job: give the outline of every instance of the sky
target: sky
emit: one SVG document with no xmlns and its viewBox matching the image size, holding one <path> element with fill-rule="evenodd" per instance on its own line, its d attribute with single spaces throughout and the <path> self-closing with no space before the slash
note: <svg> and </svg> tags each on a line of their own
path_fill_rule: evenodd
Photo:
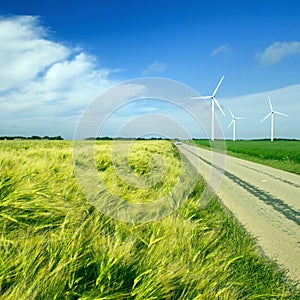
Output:
<svg viewBox="0 0 300 300">
<path fill-rule="evenodd" d="M 97 111 L 103 122 L 98 124 L 97 133 L 112 136 L 119 134 L 126 136 L 154 134 L 172 137 L 210 137 L 210 102 L 199 100 L 188 101 L 192 96 L 212 94 L 222 75 L 225 76 L 216 96 L 225 114 L 225 118 L 216 107 L 217 138 L 232 138 L 232 128 L 227 128 L 231 120 L 229 107 L 236 116 L 247 118 L 237 122 L 237 139 L 270 138 L 270 119 L 259 123 L 269 112 L 268 96 L 275 110 L 287 114 L 288 117 L 274 115 L 274 136 L 278 138 L 300 138 L 300 17 L 300 2 L 287 0 L 259 1 L 252 0 L 168 1 L 80 0 L 76 1 L 0 0 L 0 135 L 36 135 L 47 136 L 60 135 L 67 139 L 74 138 L 85 112 L 94 108 L 92 104 L 96 101 L 99 107 Z M 143 81 L 127 84 L 132 80 L 147 77 L 163 78 L 157 87 L 157 99 L 150 92 L 151 82 Z M 183 87 L 177 98 L 162 89 L 175 88 Z M 83 135 L 90 136 L 95 130 L 86 130 Z M 110 91 L 111 98 L 104 97 L 105 91 Z M 168 85 L 165 78 L 178 85 Z M 174 99 L 161 99 L 167 94 Z"/>
</svg>

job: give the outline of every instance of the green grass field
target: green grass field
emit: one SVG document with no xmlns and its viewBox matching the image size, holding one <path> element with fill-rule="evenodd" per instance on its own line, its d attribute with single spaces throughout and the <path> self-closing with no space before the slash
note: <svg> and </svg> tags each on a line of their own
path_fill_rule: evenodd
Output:
<svg viewBox="0 0 300 300">
<path fill-rule="evenodd" d="M 300 293 L 295 284 L 289 281 L 282 270 L 262 256 L 256 247 L 254 242 L 221 205 L 217 198 L 213 197 L 206 207 L 200 208 L 202 192 L 206 186 L 199 177 L 194 188 L 183 205 L 172 214 L 158 221 L 141 224 L 131 224 L 115 220 L 99 212 L 86 200 L 79 187 L 73 170 L 72 151 L 72 143 L 67 141 L 0 141 L 0 299 L 167 299 L 300 299 Z M 110 159 L 111 144 L 107 142 L 97 142 L 95 149 L 95 160 L 99 175 L 114 192 L 127 197 L 127 201 L 148 201 L 165 193 L 169 193 L 170 189 L 178 180 L 178 173 L 181 165 L 176 148 L 168 141 L 140 141 L 133 145 L 128 157 L 130 168 L 141 178 L 151 179 L 149 158 L 158 153 L 166 158 L 166 167 L 158 186 L 152 186 L 145 190 L 137 191 L 129 184 L 117 178 Z"/>
<path fill-rule="evenodd" d="M 264 140 L 258 141 L 226 141 L 227 154 L 233 156 L 244 159 L 263 164 L 276 168 L 295 173 L 300 175 L 300 141 L 294 141 L 276 140 L 272 142 Z M 223 149 L 223 143 L 216 141 L 212 142 L 211 144 L 209 140 L 197 140 L 193 141 L 198 145 L 201 146 L 218 149 Z"/>
</svg>

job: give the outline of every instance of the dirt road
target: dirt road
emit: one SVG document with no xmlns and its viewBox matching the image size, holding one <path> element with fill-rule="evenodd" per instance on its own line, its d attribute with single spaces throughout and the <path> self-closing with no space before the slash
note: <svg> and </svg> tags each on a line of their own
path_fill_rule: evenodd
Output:
<svg viewBox="0 0 300 300">
<path fill-rule="evenodd" d="M 266 255 L 271 258 L 276 260 L 278 264 L 289 270 L 288 275 L 300 284 L 300 176 L 265 166 L 196 147 L 183 144 L 177 148 L 185 155 L 209 184 L 215 191 L 225 205 L 257 240 L 258 244 Z"/>
</svg>

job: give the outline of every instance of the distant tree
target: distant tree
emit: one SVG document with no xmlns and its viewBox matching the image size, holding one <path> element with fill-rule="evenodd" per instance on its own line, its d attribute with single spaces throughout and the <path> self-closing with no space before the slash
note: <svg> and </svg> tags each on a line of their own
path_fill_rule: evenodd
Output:
<svg viewBox="0 0 300 300">
<path fill-rule="evenodd" d="M 60 135 L 59 136 L 49 137 L 49 140 L 64 140 Z"/>
<path fill-rule="evenodd" d="M 32 140 L 40 140 L 44 139 L 53 140 L 65 140 L 60 136 L 61 135 L 52 137 L 46 136 L 42 137 L 35 135 L 34 135 L 30 137 L 18 136 L 0 136 L 0 140 Z"/>
<path fill-rule="evenodd" d="M 107 136 L 103 136 L 105 137 L 97 137 L 96 140 L 112 140 L 112 138 Z"/>
<path fill-rule="evenodd" d="M 94 137 L 87 137 L 89 138 L 85 138 L 85 140 L 96 140 L 96 138 Z M 98 138 L 97 137 L 97 139 L 98 139 Z"/>
</svg>

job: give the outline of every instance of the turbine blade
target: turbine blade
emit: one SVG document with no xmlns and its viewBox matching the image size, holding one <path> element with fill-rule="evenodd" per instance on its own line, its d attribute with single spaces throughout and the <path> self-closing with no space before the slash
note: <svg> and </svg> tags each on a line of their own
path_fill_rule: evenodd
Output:
<svg viewBox="0 0 300 300">
<path fill-rule="evenodd" d="M 230 128 L 234 121 L 234 119 L 232 119 L 232 120 L 228 126 L 228 128 Z"/>
<path fill-rule="evenodd" d="M 230 109 L 229 107 L 228 109 L 232 118 L 234 118 L 234 116 L 231 110 Z"/>
<path fill-rule="evenodd" d="M 215 97 L 213 97 L 213 102 L 214 100 L 217 105 L 219 109 L 223 115 L 224 117 L 225 115 L 225 114 L 219 103 Z"/>
<path fill-rule="evenodd" d="M 275 111 L 274 112 L 274 113 L 282 116 L 286 116 L 287 117 L 289 115 Z"/>
<path fill-rule="evenodd" d="M 197 97 L 191 97 L 188 99 L 200 99 L 205 100 L 206 99 L 210 99 L 213 97 L 211 96 L 199 96 Z"/>
<path fill-rule="evenodd" d="M 271 101 L 269 95 L 268 97 L 270 109 L 271 113 L 273 110 L 273 109 Z"/>
<path fill-rule="evenodd" d="M 224 78 L 224 75 L 223 75 L 217 86 L 214 91 L 212 95 L 214 97 L 216 94 Z"/>
<path fill-rule="evenodd" d="M 202 96 L 199 98 L 204 99 L 211 99 L 213 97 L 211 96 Z"/>
<path fill-rule="evenodd" d="M 234 119 L 239 120 L 243 120 L 247 118 L 243 117 L 237 117 Z"/>
<path fill-rule="evenodd" d="M 271 116 L 272 113 L 271 112 L 263 118 L 260 122 L 261 123 L 265 121 L 269 116 Z"/>
</svg>

